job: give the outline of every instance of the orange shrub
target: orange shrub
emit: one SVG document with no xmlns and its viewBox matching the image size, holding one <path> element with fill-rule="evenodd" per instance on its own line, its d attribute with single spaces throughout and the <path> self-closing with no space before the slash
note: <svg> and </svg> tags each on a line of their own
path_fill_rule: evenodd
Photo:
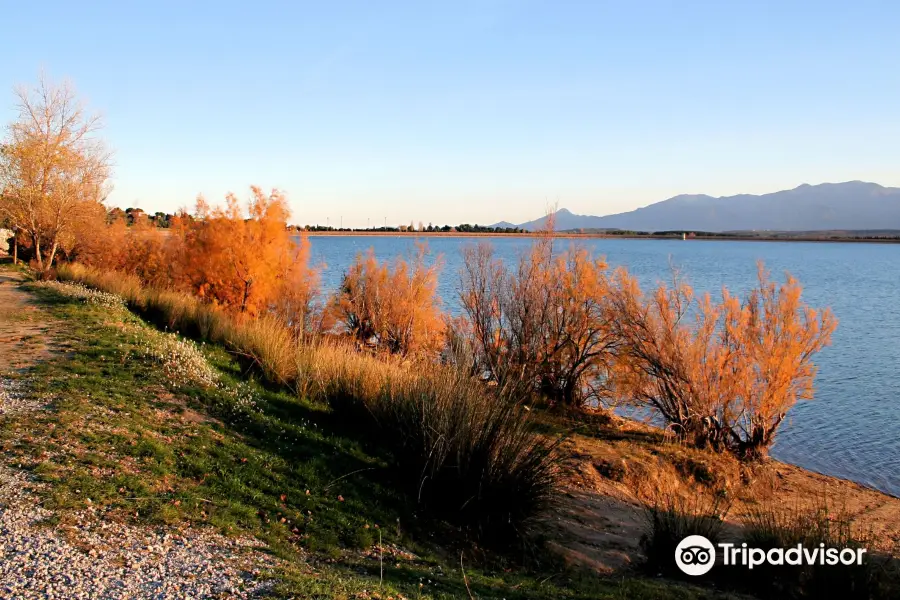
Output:
<svg viewBox="0 0 900 600">
<path fill-rule="evenodd" d="M 618 274 L 619 283 L 613 301 L 616 316 L 616 333 L 624 342 L 621 390 L 659 412 L 678 436 L 699 445 L 730 451 L 745 459 L 764 456 L 789 408 L 799 400 L 812 399 L 815 368 L 811 357 L 829 343 L 837 322 L 830 310 L 818 311 L 807 306 L 801 299 L 802 286 L 790 275 L 777 287 L 760 263 L 757 285 L 742 302 L 723 289 L 721 302 L 713 303 L 708 294 L 697 299 L 688 285 L 676 277 L 672 286 L 660 285 L 648 299 L 643 297 L 637 284 L 623 272 Z"/>
<path fill-rule="evenodd" d="M 263 315 L 279 319 L 297 338 L 323 328 L 323 311 L 318 302 L 319 273 L 309 265 L 310 247 L 305 236 L 297 242 L 287 228 L 288 207 L 285 197 L 275 189 L 266 196 L 259 187 L 252 187 L 252 196 L 244 211 L 235 195 L 229 193 L 225 208 L 211 208 L 200 196 L 194 216 L 182 211 L 172 219 L 169 230 L 158 229 L 140 214 L 130 227 L 121 217 L 108 224 L 96 221 L 82 237 L 73 254 L 81 263 L 102 270 L 123 272 L 138 277 L 143 284 L 157 289 L 191 294 L 230 313 L 254 318 Z"/>
<path fill-rule="evenodd" d="M 166 286 L 171 280 L 170 267 L 175 257 L 167 246 L 165 234 L 154 225 L 149 222 L 146 216 L 140 215 L 124 236 L 124 247 L 118 268 L 139 277 L 146 284 L 159 287 Z M 114 224 L 114 229 L 122 226 Z"/>
<path fill-rule="evenodd" d="M 282 263 L 282 269 L 271 307 L 273 314 L 299 338 L 325 330 L 328 326 L 327 315 L 319 301 L 319 271 L 310 267 L 310 242 L 304 234 L 297 244 L 293 244 L 289 252 L 288 259 Z"/>
<path fill-rule="evenodd" d="M 116 270 L 122 268 L 125 254 L 126 238 L 128 230 L 125 220 L 119 219 L 107 225 L 105 211 L 101 211 L 98 216 L 83 224 L 83 228 L 79 229 L 71 252 L 66 252 L 66 259 L 70 261 L 74 260 L 103 270 Z"/>
<path fill-rule="evenodd" d="M 501 387 L 522 385 L 527 390 L 540 393 L 551 401 L 572 407 L 582 406 L 588 402 L 605 400 L 609 394 L 609 376 L 618 342 L 609 322 L 613 317 L 607 299 L 611 282 L 604 261 L 593 259 L 587 251 L 573 246 L 564 252 L 555 255 L 550 237 L 534 243 L 530 251 L 521 256 L 514 273 L 494 257 L 491 246 L 484 244 L 465 250 L 460 297 L 467 319 L 457 330 L 470 332 L 474 353 L 475 371 L 484 373 Z"/>
<path fill-rule="evenodd" d="M 330 313 L 343 330 L 364 344 L 372 344 L 393 354 L 408 355 L 435 354 L 442 346 L 444 325 L 436 292 L 439 261 L 430 266 L 426 264 L 427 247 L 419 244 L 412 259 L 397 258 L 392 265 L 378 262 L 372 250 L 364 255 L 360 254 L 345 274 L 339 290 L 330 303 Z"/>
<path fill-rule="evenodd" d="M 248 219 L 234 194 L 228 194 L 226 207 L 211 210 L 202 197 L 197 200 L 196 218 L 187 222 L 177 230 L 181 237 L 183 262 L 177 285 L 188 289 L 202 298 L 222 306 L 232 312 L 258 315 L 268 308 L 280 286 L 280 277 L 293 254 L 292 242 L 286 228 L 288 211 L 285 197 L 275 189 L 268 197 L 255 185 L 247 209 Z"/>
</svg>

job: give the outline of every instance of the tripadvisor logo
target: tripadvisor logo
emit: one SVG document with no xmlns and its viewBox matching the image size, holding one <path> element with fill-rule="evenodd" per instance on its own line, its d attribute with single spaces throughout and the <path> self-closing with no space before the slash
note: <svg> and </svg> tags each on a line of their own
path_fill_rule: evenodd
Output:
<svg viewBox="0 0 900 600">
<path fill-rule="evenodd" d="M 807 548 L 800 544 L 787 548 L 776 548 L 766 549 L 750 547 L 745 542 L 739 545 L 732 543 L 719 543 L 723 566 L 744 566 L 750 569 L 762 565 L 821 565 L 826 566 L 847 565 L 861 565 L 866 548 L 841 548 L 827 547 L 821 542 L 817 547 Z M 680 570 L 688 575 L 697 576 L 705 574 L 711 570 L 716 560 L 716 548 L 706 537 L 692 534 L 683 539 L 676 548 L 675 561 Z"/>
<path fill-rule="evenodd" d="M 683 539 L 676 548 L 675 555 L 675 561 L 680 570 L 686 574 L 694 576 L 703 575 L 710 571 L 715 562 L 716 554 L 715 548 L 711 542 L 703 536 L 697 535 L 691 535 Z"/>
</svg>

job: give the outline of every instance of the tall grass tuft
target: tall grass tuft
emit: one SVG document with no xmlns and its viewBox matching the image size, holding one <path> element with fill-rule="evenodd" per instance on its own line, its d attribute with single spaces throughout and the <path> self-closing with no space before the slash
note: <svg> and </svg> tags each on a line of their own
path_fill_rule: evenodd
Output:
<svg viewBox="0 0 900 600">
<path fill-rule="evenodd" d="M 296 383 L 297 363 L 295 356 L 299 344 L 291 331 L 282 322 L 274 317 L 266 315 L 255 319 L 249 319 L 240 323 L 234 330 L 228 341 L 228 345 L 237 353 L 255 364 L 268 380 L 279 385 L 290 385 Z"/>
<path fill-rule="evenodd" d="M 646 558 L 646 566 L 652 573 L 661 573 L 676 577 L 684 577 L 675 562 L 675 552 L 678 544 L 687 536 L 698 535 L 705 537 L 715 546 L 721 541 L 724 521 L 730 506 L 718 497 L 711 500 L 698 494 L 687 499 L 682 498 L 674 494 L 667 494 L 662 496 L 646 508 L 647 530 L 640 543 Z"/>
<path fill-rule="evenodd" d="M 456 372 L 437 368 L 418 377 L 391 380 L 378 398 L 366 406 L 398 460 L 399 469 L 420 503 L 430 510 L 474 533 L 481 542 L 501 546 L 517 538 L 533 517 L 548 507 L 555 496 L 557 456 L 555 443 L 534 434 L 524 410 L 509 398 L 493 397 L 473 380 Z"/>
<path fill-rule="evenodd" d="M 389 449 L 395 458 L 396 475 L 420 506 L 460 527 L 484 544 L 502 547 L 519 538 L 535 517 L 549 507 L 557 492 L 558 443 L 533 433 L 527 412 L 510 398 L 455 370 L 430 363 L 402 363 L 395 359 L 384 360 L 353 351 L 351 347 L 335 342 L 324 342 L 314 347 L 306 346 L 298 349 L 298 393 L 326 400 L 338 413 L 370 424 L 372 438 Z"/>
<path fill-rule="evenodd" d="M 295 353 L 296 391 L 299 396 L 327 402 L 338 411 L 346 404 L 351 408 L 377 397 L 389 379 L 396 379 L 413 375 L 403 368 L 398 360 L 385 356 L 377 358 L 370 354 L 357 352 L 339 339 L 321 338 L 298 346 Z"/>
<path fill-rule="evenodd" d="M 63 281 L 78 282 L 90 287 L 120 296 L 128 306 L 134 308 L 140 306 L 144 293 L 140 280 L 135 276 L 113 271 L 101 271 L 76 263 L 59 263 L 56 270 L 58 279 Z"/>
</svg>

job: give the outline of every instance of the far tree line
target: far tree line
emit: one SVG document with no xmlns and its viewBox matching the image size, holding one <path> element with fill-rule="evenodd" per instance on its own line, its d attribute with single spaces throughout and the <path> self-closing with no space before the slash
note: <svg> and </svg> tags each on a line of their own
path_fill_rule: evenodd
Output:
<svg viewBox="0 0 900 600">
<path fill-rule="evenodd" d="M 339 227 L 316 225 L 292 226 L 296 231 L 317 232 L 412 232 L 435 233 L 448 233 L 452 232 L 469 233 L 508 234 L 525 233 L 526 229 L 515 227 L 496 227 L 465 223 L 457 225 L 434 225 L 430 222 L 427 226 L 419 222 L 418 227 L 411 222 L 409 225 L 387 226 L 361 228 Z"/>
<path fill-rule="evenodd" d="M 496 227 L 465 223 L 457 225 L 434 225 L 430 222 L 426 225 L 420 222 L 417 226 L 412 223 L 408 225 L 369 227 L 365 228 L 343 227 L 335 227 L 327 225 L 292 225 L 288 227 L 298 232 L 411 232 L 444 233 L 458 232 L 464 233 L 507 234 L 525 233 L 526 229 L 515 227 Z M 146 219 L 148 223 L 159 228 L 170 228 L 176 216 L 172 214 L 162 212 L 148 213 L 139 208 L 126 208 L 125 210 L 115 207 L 107 211 L 107 223 L 110 224 L 119 220 L 123 221 L 128 225 L 134 225 L 139 219 Z"/>
</svg>

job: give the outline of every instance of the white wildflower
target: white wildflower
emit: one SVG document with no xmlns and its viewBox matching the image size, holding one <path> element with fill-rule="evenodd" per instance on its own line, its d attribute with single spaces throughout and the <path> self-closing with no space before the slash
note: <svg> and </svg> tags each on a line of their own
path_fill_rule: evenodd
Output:
<svg viewBox="0 0 900 600">
<path fill-rule="evenodd" d="M 144 354 L 160 364 L 168 381 L 176 386 L 183 385 L 200 385 L 206 387 L 215 387 L 219 376 L 216 372 L 208 363 L 205 357 L 197 345 L 189 340 L 182 339 L 174 334 L 155 334 L 142 341 L 141 348 Z"/>
<path fill-rule="evenodd" d="M 115 294 L 100 291 L 90 288 L 79 283 L 74 283 L 55 281 L 44 281 L 37 283 L 37 285 L 54 291 L 64 296 L 82 301 L 86 304 L 101 306 L 109 308 L 124 308 L 125 304 L 123 298 Z"/>
</svg>

